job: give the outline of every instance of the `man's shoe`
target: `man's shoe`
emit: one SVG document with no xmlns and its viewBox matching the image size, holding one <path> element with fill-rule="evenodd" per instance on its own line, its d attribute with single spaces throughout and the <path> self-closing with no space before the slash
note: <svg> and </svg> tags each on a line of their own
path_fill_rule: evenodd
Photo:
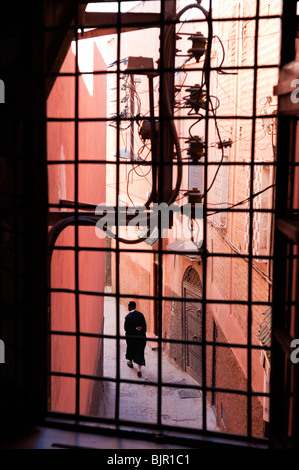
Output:
<svg viewBox="0 0 299 470">
<path fill-rule="evenodd" d="M 133 364 L 129 361 L 127 363 L 128 367 L 133 368 Z"/>
<path fill-rule="evenodd" d="M 139 378 L 143 375 L 142 374 L 139 370 L 137 374 Z"/>
</svg>

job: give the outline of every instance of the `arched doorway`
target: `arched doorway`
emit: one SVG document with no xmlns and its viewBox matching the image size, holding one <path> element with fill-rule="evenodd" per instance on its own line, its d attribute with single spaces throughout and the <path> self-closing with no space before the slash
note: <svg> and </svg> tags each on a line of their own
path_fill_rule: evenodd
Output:
<svg viewBox="0 0 299 470">
<path fill-rule="evenodd" d="M 191 265 L 185 271 L 182 282 L 183 298 L 185 299 L 183 303 L 183 336 L 185 340 L 192 341 L 192 344 L 185 344 L 184 364 L 186 372 L 201 384 L 202 384 L 202 346 L 198 344 L 202 339 L 202 306 L 201 302 L 192 299 L 202 299 L 202 284 L 198 273 Z"/>
</svg>

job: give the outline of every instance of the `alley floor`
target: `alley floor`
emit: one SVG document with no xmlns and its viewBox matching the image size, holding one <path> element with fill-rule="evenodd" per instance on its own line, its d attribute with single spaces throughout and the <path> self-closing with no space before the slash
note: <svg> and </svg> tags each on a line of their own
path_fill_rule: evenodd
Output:
<svg viewBox="0 0 299 470">
<path fill-rule="evenodd" d="M 146 367 L 142 367 L 142 378 L 137 378 L 137 365 L 130 369 L 125 358 L 126 344 L 124 339 L 120 341 L 120 379 L 139 380 L 141 384 L 121 383 L 120 388 L 120 400 L 119 415 L 121 419 L 155 424 L 157 420 L 157 386 L 146 385 L 147 382 L 158 382 L 158 350 L 154 348 L 153 343 L 148 341 L 145 350 Z M 166 354 L 162 351 L 162 381 L 166 384 L 170 383 L 178 386 L 172 387 L 162 387 L 162 424 L 198 429 L 202 428 L 202 399 L 200 390 L 180 388 L 180 385 L 198 385 L 194 380 L 171 361 Z M 116 373 L 116 343 L 115 339 L 104 339 L 104 376 L 114 378 Z M 116 318 L 115 299 L 105 296 L 104 323 L 104 333 L 108 335 L 116 335 Z M 101 410 L 101 416 L 108 418 L 114 418 L 115 404 L 115 383 L 107 381 L 104 387 L 104 406 Z M 216 430 L 215 416 L 212 408 L 207 407 L 207 425 L 209 430 Z M 125 307 L 120 305 L 120 334 L 124 336 L 124 318 L 127 313 Z"/>
</svg>

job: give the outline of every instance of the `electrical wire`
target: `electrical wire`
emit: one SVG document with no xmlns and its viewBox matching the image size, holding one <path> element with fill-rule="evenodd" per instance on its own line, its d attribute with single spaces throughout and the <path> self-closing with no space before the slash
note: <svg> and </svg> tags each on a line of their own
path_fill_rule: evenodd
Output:
<svg viewBox="0 0 299 470">
<path fill-rule="evenodd" d="M 204 198 L 209 191 L 210 191 L 215 182 L 224 158 L 224 150 L 219 129 L 218 126 L 216 116 L 216 110 L 220 107 L 220 102 L 218 98 L 210 94 L 209 99 L 208 106 L 204 106 L 207 112 L 212 112 L 215 122 L 215 126 L 216 130 L 219 140 L 222 153 L 220 161 L 212 181 L 203 196 Z M 222 59 L 217 71 L 217 73 L 226 73 L 220 69 L 223 64 L 225 59 L 225 50 L 222 42 L 218 35 L 213 36 L 212 28 L 212 24 L 209 20 L 208 13 L 199 5 L 195 5 L 198 6 L 205 16 L 208 24 L 209 30 L 209 36 L 213 39 L 218 39 L 222 49 Z M 187 115 L 192 115 L 192 109 L 194 109 L 194 114 L 199 116 L 197 120 L 189 129 L 189 137 L 199 142 L 199 139 L 193 135 L 191 131 L 195 125 L 197 125 L 204 117 L 202 114 L 198 113 L 194 107 L 198 106 L 198 102 L 190 99 L 191 93 L 189 98 L 187 102 L 191 104 L 191 109 Z M 206 54 L 204 64 L 201 82 L 201 85 L 198 91 L 200 97 L 207 96 L 203 90 L 203 89 L 207 82 L 206 74 L 207 72 L 207 59 L 208 54 Z M 181 10 L 180 15 L 188 9 L 188 5 L 186 8 Z M 211 99 L 216 99 L 216 103 L 214 107 Z M 187 97 L 182 97 L 186 101 Z M 189 60 L 187 59 L 185 63 Z M 191 8 L 193 6 L 189 6 Z"/>
<path fill-rule="evenodd" d="M 232 209 L 236 207 L 244 204 L 249 202 L 261 194 L 274 187 L 275 187 L 275 183 L 271 184 L 273 185 L 270 185 L 258 192 L 253 194 L 247 198 L 239 202 L 234 204 L 228 203 L 219 203 L 216 205 L 225 204 L 231 204 L 230 207 L 226 208 L 224 209 L 226 210 L 216 210 L 213 212 L 209 214 L 207 214 L 207 216 L 211 216 L 221 212 L 228 212 Z M 210 210 L 208 207 L 207 210 Z"/>
<path fill-rule="evenodd" d="M 215 122 L 215 126 L 216 130 L 219 140 L 221 148 L 221 157 L 220 161 L 213 178 L 211 183 L 206 191 L 205 196 L 211 189 L 215 182 L 221 166 L 223 162 L 224 158 L 224 148 L 221 137 L 217 122 L 216 115 L 215 111 L 213 109 L 213 114 Z"/>
<path fill-rule="evenodd" d="M 242 36 L 241 37 L 233 38 L 227 38 L 223 39 L 222 37 L 222 42 L 236 41 L 242 40 L 243 41 L 249 39 L 254 39 L 257 37 L 255 36 L 245 36 L 247 37 Z M 277 34 L 280 34 L 280 31 L 276 31 L 276 32 L 264 34 L 265 35 L 258 35 L 258 39 L 269 36 L 273 36 Z"/>
<path fill-rule="evenodd" d="M 219 80 L 218 83 L 218 84 L 222 90 L 234 105 L 238 107 L 243 113 L 245 113 L 250 116 L 250 113 L 247 111 L 246 111 L 239 106 L 238 103 L 235 102 L 222 86 Z M 215 75 L 215 71 L 213 71 L 214 73 Z"/>
<path fill-rule="evenodd" d="M 249 262 L 249 258 L 230 242 L 230 241 L 223 233 L 212 221 L 208 221 L 208 222 L 220 235 L 230 247 L 230 248 L 243 258 L 245 261 Z M 251 263 L 251 267 L 257 272 L 271 285 L 272 283 L 272 279 L 258 268 L 254 263 Z"/>
<path fill-rule="evenodd" d="M 125 88 L 127 99 L 131 104 L 136 102 L 137 106 L 137 111 L 134 115 L 130 112 L 130 117 L 136 119 L 136 122 L 140 130 L 140 124 L 138 118 L 141 113 L 141 100 L 138 93 L 136 89 L 136 84 L 132 85 L 129 81 L 129 77 L 127 75 L 125 78 Z M 152 168 L 145 174 L 140 175 L 136 170 L 140 165 L 141 164 L 133 165 L 132 169 L 128 172 L 127 179 L 127 195 L 132 204 L 134 204 L 129 192 L 129 176 L 133 170 L 139 177 L 145 178 L 149 182 L 146 177 L 152 170 Z M 119 241 L 126 244 L 135 244 L 140 243 L 144 240 L 143 238 L 133 239 L 131 240 L 120 237 L 117 237 Z M 153 199 L 155 190 L 152 184 L 152 191 L 148 199 L 144 205 L 147 209 Z M 144 142 L 142 146 L 138 151 L 138 155 L 140 156 L 146 146 L 149 151 L 145 158 L 141 160 L 145 161 L 151 151 L 145 142 Z M 133 120 L 127 128 L 120 130 L 127 130 L 128 128 L 132 128 Z M 150 219 L 148 214 L 147 216 L 147 226 L 149 226 Z M 153 175 L 153 183 L 155 180 L 155 175 Z M 149 229 L 148 227 L 147 236 L 148 236 Z"/>
<path fill-rule="evenodd" d="M 201 5 L 197 3 L 188 5 L 183 8 L 175 15 L 174 19 L 174 23 L 170 25 L 165 38 L 164 45 L 164 55 L 165 64 L 163 64 L 165 69 L 169 69 L 171 64 L 170 65 L 171 49 L 171 42 L 173 38 L 175 31 L 175 22 L 179 20 L 182 15 L 187 11 L 195 8 L 199 9 L 204 15 L 208 25 L 209 37 L 212 38 L 213 36 L 212 27 L 212 23 L 209 17 L 208 13 Z M 170 100 L 168 82 L 166 74 L 164 74 L 164 89 L 167 91 L 163 95 L 162 99 L 166 109 L 166 113 L 170 118 L 172 115 L 172 110 Z M 176 185 L 168 202 L 169 205 L 174 202 L 179 192 L 180 187 L 182 179 L 182 166 L 178 164 Z M 175 148 L 176 146 L 177 161 L 181 163 L 181 152 L 179 140 L 173 120 L 170 120 L 170 129 L 174 142 Z M 207 55 L 206 53 L 205 62 L 205 67 L 207 60 Z"/>
<path fill-rule="evenodd" d="M 129 187 L 130 175 L 133 170 L 134 169 L 130 169 L 127 175 L 127 184 L 126 189 L 127 195 L 131 203 L 134 205 L 134 203 L 130 196 L 129 191 Z"/>
<path fill-rule="evenodd" d="M 175 30 L 175 22 L 187 11 L 197 7 L 204 15 L 208 24 L 209 36 L 212 40 L 213 36 L 212 27 L 212 23 L 207 12 L 199 3 L 188 5 L 179 11 L 174 18 L 174 24 L 170 25 L 165 37 L 163 55 L 166 61 L 163 65 L 165 69 L 170 69 L 171 44 Z M 180 164 L 182 160 L 180 144 L 174 121 L 171 118 L 168 123 L 176 151 L 176 158 Z M 164 88 L 167 93 L 163 93 L 162 100 L 165 107 L 166 114 L 170 119 L 172 116 L 172 108 L 170 100 L 170 91 L 169 89 L 167 75 L 164 73 Z M 176 182 L 175 186 L 167 203 L 169 206 L 175 201 L 180 189 L 182 178 L 182 166 L 178 164 Z M 118 237 L 119 241 L 129 244 L 133 244 L 140 243 L 144 239 L 129 240 Z M 208 58 L 208 54 L 206 54 L 204 65 L 204 71 L 202 77 L 202 87 L 206 82 L 206 67 Z M 151 200 L 153 189 L 149 199 Z M 208 103 L 211 103 L 210 99 Z M 153 179 L 154 181 L 154 174 Z"/>
</svg>

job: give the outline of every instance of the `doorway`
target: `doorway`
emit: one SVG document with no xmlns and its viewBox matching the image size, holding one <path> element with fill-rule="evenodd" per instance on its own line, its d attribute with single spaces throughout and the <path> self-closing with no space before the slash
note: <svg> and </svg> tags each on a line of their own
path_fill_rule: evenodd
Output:
<svg viewBox="0 0 299 470">
<path fill-rule="evenodd" d="M 184 370 L 197 381 L 202 386 L 202 348 L 201 344 L 202 338 L 202 305 L 200 301 L 202 297 L 202 286 L 199 275 L 193 267 L 189 267 L 185 272 L 183 279 L 183 296 L 184 300 L 183 305 L 183 338 L 189 342 L 185 344 L 184 363 Z"/>
</svg>

